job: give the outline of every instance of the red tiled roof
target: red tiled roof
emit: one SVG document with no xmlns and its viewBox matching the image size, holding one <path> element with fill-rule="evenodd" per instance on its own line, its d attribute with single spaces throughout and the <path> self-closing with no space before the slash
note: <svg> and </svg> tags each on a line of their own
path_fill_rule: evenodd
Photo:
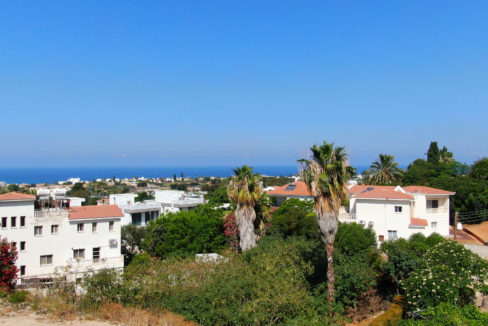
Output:
<svg viewBox="0 0 488 326">
<path fill-rule="evenodd" d="M 300 181 L 296 181 L 281 187 L 277 187 L 273 190 L 266 193 L 269 195 L 284 195 L 303 196 L 312 196 L 309 191 L 306 184 L 304 182 Z M 294 183 L 296 186 L 294 190 L 286 190 L 286 188 Z"/>
<path fill-rule="evenodd" d="M 33 195 L 15 192 L 10 192 L 12 193 L 8 193 L 0 195 L 0 201 L 12 201 L 31 200 L 35 200 L 37 196 Z"/>
<path fill-rule="evenodd" d="M 370 191 L 369 191 L 352 196 L 353 198 L 360 199 L 387 199 L 412 200 L 415 198 L 411 195 L 407 194 L 397 191 L 395 191 L 387 189 L 375 189 Z"/>
<path fill-rule="evenodd" d="M 410 225 L 415 226 L 428 226 L 428 221 L 424 219 L 416 218 L 410 218 Z"/>
<path fill-rule="evenodd" d="M 116 205 L 95 205 L 91 206 L 79 206 L 70 208 L 69 217 L 70 220 L 85 219 L 101 218 L 118 217 L 123 217 L 124 215 L 120 208 Z"/>
<path fill-rule="evenodd" d="M 455 193 L 456 192 L 452 192 L 434 188 L 423 186 L 408 186 L 403 188 L 406 192 L 413 193 L 433 194 L 434 195 L 438 194 L 441 195 L 454 195 Z"/>
<path fill-rule="evenodd" d="M 358 194 L 362 192 L 367 190 L 368 187 L 372 187 L 376 190 L 384 189 L 393 191 L 397 186 L 385 186 L 367 185 L 353 185 L 350 189 L 349 187 L 349 192 L 352 194 Z"/>
</svg>

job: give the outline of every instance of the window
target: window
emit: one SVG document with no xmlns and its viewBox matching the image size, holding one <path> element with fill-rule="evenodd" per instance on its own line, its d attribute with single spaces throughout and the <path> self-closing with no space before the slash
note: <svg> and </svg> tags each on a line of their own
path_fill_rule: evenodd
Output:
<svg viewBox="0 0 488 326">
<path fill-rule="evenodd" d="M 97 223 L 95 222 L 96 223 L 92 223 L 92 232 L 97 232 Z"/>
<path fill-rule="evenodd" d="M 432 229 L 436 229 L 437 227 L 437 222 L 431 222 L 431 227 Z"/>
<path fill-rule="evenodd" d="M 20 244 L 20 251 L 25 251 L 26 249 L 26 243 L 25 241 L 21 241 Z"/>
<path fill-rule="evenodd" d="M 77 226 L 77 231 L 79 232 L 83 232 L 84 230 L 84 223 L 78 223 Z"/>
<path fill-rule="evenodd" d="M 109 231 L 114 231 L 114 223 L 115 222 L 111 221 L 109 223 Z"/>
<path fill-rule="evenodd" d="M 384 240 L 384 235 L 379 235 L 378 237 L 380 242 L 383 242 Z"/>
<path fill-rule="evenodd" d="M 395 230 L 389 230 L 388 233 L 388 239 L 397 239 L 397 231 Z"/>
<path fill-rule="evenodd" d="M 43 226 L 35 226 L 34 228 L 35 232 L 35 236 L 42 236 L 42 232 Z"/>
<path fill-rule="evenodd" d="M 100 258 L 100 247 L 96 248 L 93 248 L 93 260 L 98 262 L 98 261 Z"/>
<path fill-rule="evenodd" d="M 2 228 L 7 228 L 7 217 L 2 217 Z"/>
<path fill-rule="evenodd" d="M 439 201 L 437 200 L 427 200 L 427 208 L 438 208 L 439 206 Z"/>
<path fill-rule="evenodd" d="M 402 206 L 395 206 L 395 213 L 402 213 Z"/>
<path fill-rule="evenodd" d="M 14 228 L 16 227 L 16 217 L 11 217 L 11 227 Z"/>
<path fill-rule="evenodd" d="M 20 276 L 24 276 L 26 273 L 26 266 L 24 265 L 20 267 Z"/>
<path fill-rule="evenodd" d="M 58 225 L 51 225 L 51 233 L 54 234 L 58 234 Z"/>
<path fill-rule="evenodd" d="M 85 249 L 75 249 L 74 252 L 74 258 L 83 258 L 84 260 L 85 256 Z"/>
<path fill-rule="evenodd" d="M 26 225 L 26 218 L 25 216 L 21 216 L 20 219 L 20 227 L 25 227 Z"/>
<path fill-rule="evenodd" d="M 12 242 L 11 245 L 12 248 L 16 248 L 17 247 L 17 243 L 16 242 Z"/>
<path fill-rule="evenodd" d="M 43 255 L 45 256 L 40 256 L 40 264 L 41 266 L 46 265 L 52 265 L 53 261 L 53 255 Z"/>
</svg>

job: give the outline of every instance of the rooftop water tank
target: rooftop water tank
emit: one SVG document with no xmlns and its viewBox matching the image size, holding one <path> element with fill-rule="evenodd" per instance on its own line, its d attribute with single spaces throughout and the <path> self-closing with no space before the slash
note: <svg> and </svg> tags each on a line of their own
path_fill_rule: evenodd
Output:
<svg viewBox="0 0 488 326">
<path fill-rule="evenodd" d="M 37 192 L 37 196 L 38 194 L 39 198 L 45 199 L 45 198 L 49 197 L 50 193 L 50 190 L 49 189 L 41 188 L 43 189 L 38 189 Z"/>
</svg>

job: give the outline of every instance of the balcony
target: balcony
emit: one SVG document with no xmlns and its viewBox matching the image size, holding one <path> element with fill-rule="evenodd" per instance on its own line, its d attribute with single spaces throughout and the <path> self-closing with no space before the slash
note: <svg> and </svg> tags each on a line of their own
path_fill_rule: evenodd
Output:
<svg viewBox="0 0 488 326">
<path fill-rule="evenodd" d="M 121 264 L 123 265 L 124 259 L 124 255 L 119 255 L 121 256 L 114 257 L 94 259 L 82 259 L 72 258 L 67 260 L 67 264 L 72 266 L 74 268 L 78 268 L 93 267 L 91 268 L 103 267 Z"/>
<path fill-rule="evenodd" d="M 161 206 L 158 202 L 158 204 L 154 203 L 146 203 L 142 204 L 136 204 L 124 205 L 120 204 L 118 205 L 124 212 L 129 213 L 137 213 L 154 211 L 158 210 L 159 211 L 161 210 Z"/>
<path fill-rule="evenodd" d="M 427 215 L 428 214 L 445 213 L 448 212 L 448 208 L 441 207 L 437 208 L 427 208 L 426 211 Z"/>
<path fill-rule="evenodd" d="M 44 218 L 63 217 L 68 217 L 69 215 L 69 210 L 62 208 L 50 208 L 46 209 L 36 210 L 34 212 L 34 218 Z"/>
</svg>

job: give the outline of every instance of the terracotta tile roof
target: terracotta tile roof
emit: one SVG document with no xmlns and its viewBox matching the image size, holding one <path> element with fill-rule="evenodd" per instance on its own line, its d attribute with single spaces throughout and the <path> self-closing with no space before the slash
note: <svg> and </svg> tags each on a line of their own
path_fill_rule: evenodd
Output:
<svg viewBox="0 0 488 326">
<path fill-rule="evenodd" d="M 416 218 L 410 218 L 410 225 L 415 226 L 428 226 L 428 221 L 424 219 Z"/>
<path fill-rule="evenodd" d="M 408 186 L 403 188 L 406 192 L 411 193 L 416 193 L 431 194 L 450 195 L 454 195 L 455 193 L 456 192 L 452 192 L 434 188 L 422 186 Z"/>
<path fill-rule="evenodd" d="M 411 195 L 407 194 L 397 191 L 395 191 L 387 189 L 376 189 L 369 191 L 352 196 L 353 198 L 360 199 L 391 199 L 408 200 L 412 200 L 415 198 Z"/>
<path fill-rule="evenodd" d="M 120 208 L 116 205 L 95 205 L 91 206 L 79 206 L 70 208 L 69 217 L 70 220 L 85 219 L 101 218 L 118 217 L 123 217 L 124 215 Z"/>
<path fill-rule="evenodd" d="M 305 183 L 301 181 L 296 181 L 281 187 L 277 187 L 273 190 L 266 193 L 269 195 L 283 195 L 304 196 L 312 196 L 309 191 Z M 288 191 L 285 189 L 292 185 L 296 185 L 293 190 L 290 190 L 291 186 Z"/>
<path fill-rule="evenodd" d="M 349 187 L 349 192 L 352 194 L 357 194 L 362 193 L 362 192 L 367 190 L 368 187 L 372 187 L 376 190 L 384 189 L 385 190 L 389 190 L 393 191 L 397 186 L 386 186 L 368 185 L 353 185 L 350 189 Z"/>
<path fill-rule="evenodd" d="M 35 200 L 37 196 L 33 195 L 15 192 L 10 192 L 12 193 L 8 193 L 0 195 L 0 201 L 12 201 L 31 200 Z"/>
</svg>

